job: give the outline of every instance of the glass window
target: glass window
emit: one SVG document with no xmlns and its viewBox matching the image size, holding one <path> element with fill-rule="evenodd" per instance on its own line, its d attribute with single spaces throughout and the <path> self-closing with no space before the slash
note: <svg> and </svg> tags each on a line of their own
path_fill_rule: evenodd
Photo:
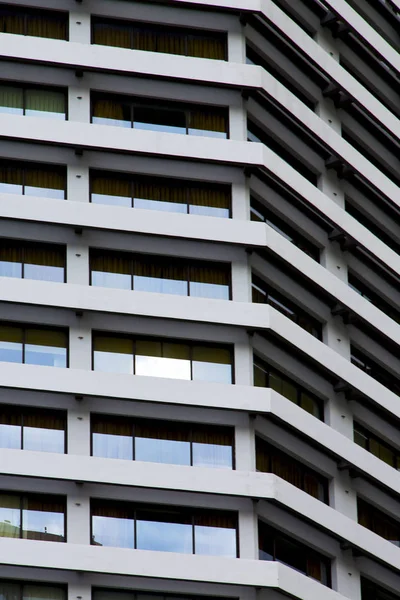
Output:
<svg viewBox="0 0 400 600">
<path fill-rule="evenodd" d="M 155 180 L 150 181 L 140 180 L 134 181 L 134 207 L 143 209 L 158 210 L 166 212 L 182 213 L 187 214 L 187 189 L 178 182 L 174 183 L 174 180 Z"/>
<path fill-rule="evenodd" d="M 134 518 L 133 513 L 122 505 L 111 505 L 96 504 L 92 510 L 92 544 L 100 546 L 130 548 L 134 549 Z"/>
<path fill-rule="evenodd" d="M 27 88 L 25 91 L 25 115 L 63 120 L 66 120 L 66 99 L 64 93 L 45 89 L 39 89 Z"/>
<path fill-rule="evenodd" d="M 149 257 L 146 261 L 145 257 L 134 259 L 134 274 L 133 289 L 137 291 L 146 291 L 179 295 L 188 295 L 188 271 L 185 262 L 180 264 L 172 259 L 165 259 L 164 261 L 158 257 Z"/>
<path fill-rule="evenodd" d="M 7 407 L 0 407 L 0 448 L 20 449 L 22 446 L 22 422 L 21 415 Z"/>
<path fill-rule="evenodd" d="M 0 113 L 14 114 L 19 115 L 23 115 L 24 111 L 24 106 L 23 89 L 15 86 L 0 85 Z"/>
<path fill-rule="evenodd" d="M 32 279 L 36 280 L 58 282 L 63 283 L 65 280 L 65 266 L 66 262 L 65 257 L 65 250 L 57 246 L 31 245 L 23 248 L 23 277 L 27 279 Z"/>
<path fill-rule="evenodd" d="M 93 100 L 92 105 L 92 123 L 97 124 L 108 125 L 128 128 L 132 128 L 132 109 L 131 102 L 111 97 L 109 98 L 98 98 Z"/>
<path fill-rule="evenodd" d="M 21 501 L 19 496 L 2 493 L 0 495 L 0 537 L 20 538 L 21 534 Z"/>
<path fill-rule="evenodd" d="M 380 587 L 376 584 L 362 577 L 361 580 L 361 594 L 362 600 L 399 600 L 399 596 L 384 589 Z"/>
<path fill-rule="evenodd" d="M 66 600 L 66 590 L 60 587 L 48 585 L 28 584 L 24 584 L 23 589 L 22 600 Z"/>
<path fill-rule="evenodd" d="M 64 199 L 66 186 L 65 179 L 65 174 L 55 169 L 53 170 L 46 170 L 39 168 L 41 169 L 26 169 L 25 176 L 24 195 L 37 196 L 59 199 Z"/>
<path fill-rule="evenodd" d="M 23 415 L 23 434 L 22 449 L 29 450 L 46 452 L 65 453 L 65 441 L 66 423 L 65 418 L 61 417 L 57 414 L 48 411 L 44 412 L 28 412 Z"/>
<path fill-rule="evenodd" d="M 233 518 L 218 513 L 212 514 L 206 513 L 195 517 L 195 525 L 194 529 L 195 543 L 195 554 L 220 556 L 237 557 L 237 536 L 236 525 Z"/>
<path fill-rule="evenodd" d="M 91 285 L 96 286 L 123 289 L 132 290 L 132 261 L 130 257 L 123 254 L 100 252 L 92 252 L 90 258 Z"/>
<path fill-rule="evenodd" d="M 132 183 L 126 179 L 113 177 L 108 178 L 99 176 L 95 176 L 91 178 L 91 203 L 128 207 L 132 206 Z"/>
<path fill-rule="evenodd" d="M 193 364 L 192 369 L 193 371 L 192 380 L 225 383 L 232 383 L 233 379 L 232 374 L 232 361 L 231 352 L 227 349 L 220 348 L 209 346 L 193 346 Z"/>
<path fill-rule="evenodd" d="M 216 110 L 212 111 L 191 110 L 189 114 L 188 130 L 188 134 L 197 136 L 214 137 L 225 139 L 228 137 L 228 130 L 227 119 L 224 112 Z"/>
<path fill-rule="evenodd" d="M 18 167 L 17 165 L 3 164 L 0 163 L 0 192 L 4 193 L 13 194 L 23 194 L 24 172 L 22 168 Z"/>
<path fill-rule="evenodd" d="M 64 527 L 65 509 L 64 504 L 61 500 L 57 501 L 55 498 L 51 501 L 46 497 L 39 496 L 23 497 L 22 519 L 23 525 L 22 538 L 29 539 L 59 542 L 65 541 L 64 536 Z"/>
<path fill-rule="evenodd" d="M 33 9 L 7 5 L 0 8 L 0 32 L 64 40 L 68 40 L 68 13 L 59 11 L 51 11 L 43 9 Z"/>
<path fill-rule="evenodd" d="M 133 460 L 133 425 L 126 419 L 105 418 L 95 418 L 92 423 L 92 455 L 99 457 Z"/>
<path fill-rule="evenodd" d="M 2 580 L 0 583 L 0 600 L 21 600 L 21 586 L 17 583 L 13 583 Z"/>
<path fill-rule="evenodd" d="M 5 362 L 22 363 L 23 359 L 23 330 L 18 327 L 9 326 L 0 324 L 0 361 Z"/>
<path fill-rule="evenodd" d="M 93 360 L 93 370 L 114 373 L 124 373 L 133 374 L 133 341 L 126 338 L 120 338 L 108 336 L 95 336 L 93 343 L 94 347 Z"/>
<path fill-rule="evenodd" d="M 189 345 L 169 342 L 143 341 L 136 341 L 135 373 L 136 375 L 182 379 L 190 380 L 191 378 Z"/>
<path fill-rule="evenodd" d="M 162 132 L 183 134 L 187 134 L 186 123 L 186 114 L 184 110 L 171 110 L 155 107 L 134 106 L 134 128 L 138 129 Z"/>
<path fill-rule="evenodd" d="M 136 525 L 137 545 L 137 549 L 148 550 L 153 550 L 167 552 L 176 552 L 190 554 L 193 552 L 193 535 L 191 519 L 189 516 L 185 519 L 184 515 L 158 511 L 138 511 Z"/>
<path fill-rule="evenodd" d="M 65 332 L 61 331 L 34 329 L 27 329 L 25 336 L 25 363 L 38 365 L 58 367 L 63 368 L 67 368 L 67 336 Z"/>
<path fill-rule="evenodd" d="M 170 464 L 187 465 L 191 465 L 190 431 L 182 424 L 165 423 L 158 421 L 152 422 L 142 422 L 135 425 L 135 459 L 141 461 L 145 461 Z"/>
</svg>

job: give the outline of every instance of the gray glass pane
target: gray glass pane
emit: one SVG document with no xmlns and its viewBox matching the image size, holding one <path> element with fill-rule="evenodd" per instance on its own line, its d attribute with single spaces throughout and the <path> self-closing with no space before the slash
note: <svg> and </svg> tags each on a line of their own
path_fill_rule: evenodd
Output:
<svg viewBox="0 0 400 600">
<path fill-rule="evenodd" d="M 93 452 L 93 456 L 100 457 L 133 460 L 133 440 L 132 436 L 115 435 L 107 434 L 94 433 L 92 438 Z"/>
<path fill-rule="evenodd" d="M 0 113 L 12 114 L 23 115 L 23 91 L 21 88 L 9 86 L 0 86 Z"/>
<path fill-rule="evenodd" d="M 193 466 L 217 468 L 227 468 L 231 469 L 233 465 L 232 462 L 232 450 L 231 446 L 193 442 Z"/>
<path fill-rule="evenodd" d="M 24 508 L 22 517 L 23 521 L 23 538 L 50 541 L 62 542 L 64 538 L 64 513 L 25 509 Z"/>
<path fill-rule="evenodd" d="M 131 290 L 132 286 L 132 280 L 131 275 L 120 273 L 111 273 L 100 271 L 91 271 L 91 281 L 93 286 L 104 287 L 119 289 Z"/>
<path fill-rule="evenodd" d="M 64 199 L 65 195 L 64 190 L 59 189 L 40 187 L 30 186 L 26 186 L 24 191 L 25 195 L 30 196 L 44 197 L 48 198 L 59 199 Z"/>
<path fill-rule="evenodd" d="M 214 284 L 195 282 L 190 282 L 189 286 L 190 292 L 190 296 L 208 298 L 220 299 L 229 300 L 229 286 L 225 285 Z"/>
<path fill-rule="evenodd" d="M 109 118 L 92 116 L 92 123 L 95 124 L 105 125 L 112 126 L 127 128 L 131 128 L 131 122 L 126 120 L 115 119 Z"/>
<path fill-rule="evenodd" d="M 178 359 L 146 356 L 135 356 L 135 374 L 145 376 L 160 377 L 182 379 L 190 380 L 190 361 Z"/>
<path fill-rule="evenodd" d="M 20 589 L 21 589 L 19 584 L 15 584 L 9 583 L 2 581 L 0 581 L 0 600 L 20 600 Z"/>
<path fill-rule="evenodd" d="M 44 281 L 57 282 L 64 283 L 64 268 L 60 267 L 42 265 L 26 264 L 24 266 L 24 278 L 28 279 Z"/>
<path fill-rule="evenodd" d="M 0 193 L 15 194 L 22 195 L 23 193 L 23 189 L 22 185 L 17 184 L 13 184 L 1 183 L 0 181 Z"/>
<path fill-rule="evenodd" d="M 95 371 L 99 371 L 113 373 L 120 373 L 133 374 L 133 355 L 131 354 L 112 352 L 94 351 L 94 359 L 93 368 Z"/>
<path fill-rule="evenodd" d="M 202 381 L 225 383 L 232 383 L 232 369 L 231 365 L 214 363 L 195 361 L 193 361 L 193 380 Z"/>
<path fill-rule="evenodd" d="M 91 196 L 91 202 L 95 204 L 109 205 L 125 207 L 131 207 L 132 201 L 130 197 L 111 195 L 92 193 Z"/>
<path fill-rule="evenodd" d="M 19 497 L 5 494 L 0 494 L 0 537 L 9 537 L 16 538 L 20 537 L 20 501 Z"/>
<path fill-rule="evenodd" d="M 237 557 L 236 538 L 236 530 L 227 528 L 203 526 L 195 525 L 195 553 L 203 555 L 228 556 L 233 557 Z"/>
<path fill-rule="evenodd" d="M 222 139 L 227 139 L 227 133 L 225 132 L 216 131 L 212 130 L 206 130 L 190 128 L 188 130 L 188 134 L 192 136 L 205 137 L 210 137 Z"/>
<path fill-rule="evenodd" d="M 0 362 L 7 362 L 22 363 L 22 344 L 20 343 L 0 341 Z"/>
<path fill-rule="evenodd" d="M 167 279 L 152 277 L 139 276 L 135 275 L 134 278 L 134 291 L 145 291 L 179 295 L 187 295 L 187 282 L 171 279 Z"/>
<path fill-rule="evenodd" d="M 23 429 L 23 448 L 27 450 L 60 453 L 64 453 L 65 449 L 65 433 L 61 430 L 40 428 L 36 427 L 25 427 Z"/>
<path fill-rule="evenodd" d="M 65 590 L 62 588 L 53 586 L 45 585 L 47 586 L 39 585 L 29 584 L 23 586 L 23 593 L 22 600 L 64 600 L 66 596 Z"/>
<path fill-rule="evenodd" d="M 186 134 L 186 127 L 173 126 L 158 124 L 149 123 L 145 123 L 138 121 L 134 121 L 134 128 L 140 130 L 145 130 L 149 131 L 162 132 L 180 134 Z"/>
<path fill-rule="evenodd" d="M 135 437 L 135 459 L 139 461 L 145 461 L 159 463 L 185 465 L 190 465 L 190 442 L 171 440 Z"/>
<path fill-rule="evenodd" d="M 192 526 L 188 524 L 160 522 L 137 520 L 137 549 L 164 551 L 165 552 L 175 552 L 192 554 Z"/>
<path fill-rule="evenodd" d="M 46 90 L 31 90 L 27 89 L 25 95 L 25 115 L 52 119 L 65 120 L 66 116 L 65 111 L 65 97 L 63 93 Z"/>
<path fill-rule="evenodd" d="M 93 540 L 93 544 L 98 545 L 111 547 L 134 548 L 134 523 L 133 519 L 117 518 L 112 517 L 92 516 Z"/>
<path fill-rule="evenodd" d="M 21 426 L 17 425 L 0 424 L 0 447 L 2 448 L 21 449 Z"/>
<path fill-rule="evenodd" d="M 189 205 L 189 213 L 197 215 L 210 216 L 221 218 L 229 218 L 229 210 L 224 208 L 213 207 L 207 206 L 193 205 Z"/>
<path fill-rule="evenodd" d="M 20 278 L 22 277 L 22 264 L 18 262 L 0 261 L 0 276 Z"/>
<path fill-rule="evenodd" d="M 134 208 L 138 208 L 154 210 L 176 213 L 180 213 L 187 214 L 187 203 L 180 203 L 170 202 L 164 201 L 152 200 L 145 198 L 138 198 L 134 197 Z"/>
<path fill-rule="evenodd" d="M 25 363 L 28 364 L 66 368 L 67 364 L 67 350 L 64 348 L 59 348 L 52 346 L 48 346 L 32 344 L 25 344 Z"/>
</svg>

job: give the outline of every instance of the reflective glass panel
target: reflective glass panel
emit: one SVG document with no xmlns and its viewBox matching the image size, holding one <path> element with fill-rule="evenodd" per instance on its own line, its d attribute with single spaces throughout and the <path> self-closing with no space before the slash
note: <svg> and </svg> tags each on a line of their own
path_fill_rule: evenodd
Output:
<svg viewBox="0 0 400 600">
<path fill-rule="evenodd" d="M 134 200 L 134 207 L 144 209 L 155 210 L 167 212 L 180 213 L 187 214 L 187 203 L 174 203 L 166 201 L 135 197 Z"/>
<path fill-rule="evenodd" d="M 130 274 L 114 273 L 110 273 L 102 271 L 91 271 L 91 285 L 101 287 L 105 287 L 119 289 L 132 290 L 132 278 Z"/>
<path fill-rule="evenodd" d="M 223 445 L 204 443 L 193 442 L 193 466 L 212 468 L 227 468 L 232 469 L 233 464 L 232 455 L 232 447 Z"/>
<path fill-rule="evenodd" d="M 65 97 L 64 93 L 47 90 L 35 89 L 27 89 L 25 92 L 25 115 L 30 116 L 42 117 L 51 119 L 66 120 L 66 115 Z"/>
<path fill-rule="evenodd" d="M 27 584 L 23 586 L 23 591 L 22 600 L 66 600 L 66 592 L 64 588 L 46 585 Z"/>
<path fill-rule="evenodd" d="M 32 413 L 28 412 L 23 419 L 23 449 L 46 452 L 65 453 L 65 431 L 66 425 L 64 419 L 49 412 Z"/>
<path fill-rule="evenodd" d="M 9 86 L 0 85 L 0 113 L 23 115 L 23 91 L 21 88 Z"/>
<path fill-rule="evenodd" d="M 16 327 L 0 326 L 0 361 L 18 363 L 22 363 L 23 352 L 22 343 L 22 329 Z"/>
<path fill-rule="evenodd" d="M 67 338 L 65 333 L 57 331 L 33 329 L 27 329 L 25 336 L 26 341 L 25 346 L 25 363 L 46 366 L 65 368 L 67 367 Z"/>
<path fill-rule="evenodd" d="M 207 526 L 199 525 L 195 525 L 195 554 L 220 556 L 237 557 L 236 538 L 236 530 L 220 527 Z"/>
<path fill-rule="evenodd" d="M 229 300 L 230 294 L 229 285 L 224 285 L 207 283 L 203 283 L 190 281 L 189 287 L 190 291 L 190 296 L 206 298 L 210 298 L 219 299 Z"/>
<path fill-rule="evenodd" d="M 65 175 L 56 169 L 52 170 L 36 169 L 26 169 L 25 176 L 25 181 L 24 194 L 30 196 L 37 196 L 58 199 L 64 199 L 66 186 Z"/>
<path fill-rule="evenodd" d="M 156 521 L 146 520 L 138 517 L 137 524 L 137 549 L 162 551 L 165 552 L 176 552 L 188 554 L 192 554 L 192 525 L 188 523 L 183 523 Z"/>
<path fill-rule="evenodd" d="M 209 206 L 205 206 L 195 205 L 189 204 L 189 214 L 201 215 L 206 216 L 212 216 L 222 218 L 229 218 L 230 214 L 229 209 Z"/>
<path fill-rule="evenodd" d="M 123 178 L 119 179 L 115 178 L 105 178 L 96 176 L 91 179 L 91 201 L 92 203 L 126 207 L 132 207 L 132 189 L 130 181 Z"/>
<path fill-rule="evenodd" d="M 131 128 L 132 125 L 131 120 L 131 103 L 122 101 L 117 98 L 108 98 L 106 99 L 95 99 L 93 102 L 93 110 L 92 123 L 97 124 L 108 125 L 126 128 Z"/>
<path fill-rule="evenodd" d="M 59 542 L 64 542 L 64 512 L 61 506 L 55 503 L 44 501 L 40 498 L 26 498 L 23 503 L 23 512 L 22 516 L 23 526 L 22 538 L 29 539 Z"/>
<path fill-rule="evenodd" d="M 218 348 L 202 346 L 193 347 L 192 380 L 225 383 L 232 383 L 232 373 L 231 356 L 229 350 Z"/>
<path fill-rule="evenodd" d="M 51 266 L 42 265 L 24 264 L 24 278 L 27 279 L 64 283 L 64 268 Z"/>
<path fill-rule="evenodd" d="M 21 514 L 20 508 L 21 506 L 19 497 L 5 494 L 0 494 L 0 537 L 20 538 L 20 530 L 21 524 L 20 520 Z"/>
<path fill-rule="evenodd" d="M 3 193 L 16 194 L 23 195 L 23 170 L 20 168 L 6 165 L 8 164 L 2 165 L 0 163 L 0 192 Z"/>
<path fill-rule="evenodd" d="M 135 459 L 139 461 L 143 461 L 170 464 L 186 465 L 190 465 L 190 443 L 187 441 L 182 441 L 162 439 L 154 439 L 135 436 Z"/>
<path fill-rule="evenodd" d="M 122 373 L 133 374 L 133 344 L 131 340 L 123 338 L 103 337 L 97 335 L 94 339 L 94 347 L 93 370 L 114 373 Z"/>
<path fill-rule="evenodd" d="M 133 460 L 133 441 L 132 436 L 94 433 L 92 442 L 93 446 L 93 456 L 108 458 L 124 459 L 129 460 Z"/>
<path fill-rule="evenodd" d="M 18 584 L 9 583 L 5 581 L 0 581 L 0 600 L 20 600 L 20 596 L 21 586 Z"/>
<path fill-rule="evenodd" d="M 0 415 L 1 420 L 0 427 L 0 448 L 21 449 L 21 425 L 6 423 L 3 422 L 6 420 L 11 421 L 11 418 L 7 420 L 7 416 Z M 12 419 L 14 421 L 17 419 Z"/>
<path fill-rule="evenodd" d="M 186 134 L 186 118 L 184 110 L 166 110 L 161 108 L 145 107 L 134 107 L 134 128 L 153 131 L 173 133 Z"/>
<path fill-rule="evenodd" d="M 134 549 L 134 519 L 122 518 L 107 516 L 92 516 L 92 543 L 96 545 L 112 547 L 130 548 Z"/>
<path fill-rule="evenodd" d="M 171 358 L 144 356 L 137 355 L 135 359 L 135 374 L 145 376 L 171 378 L 190 380 L 190 362 L 191 361 Z"/>
</svg>

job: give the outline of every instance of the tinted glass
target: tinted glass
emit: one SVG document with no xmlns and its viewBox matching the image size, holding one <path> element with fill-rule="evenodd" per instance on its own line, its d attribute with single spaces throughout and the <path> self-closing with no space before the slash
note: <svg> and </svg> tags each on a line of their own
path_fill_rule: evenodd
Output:
<svg viewBox="0 0 400 600">
<path fill-rule="evenodd" d="M 19 115 L 23 115 L 23 92 L 22 88 L 4 85 L 0 85 L 0 113 L 14 114 Z"/>
<path fill-rule="evenodd" d="M 22 339 L 22 329 L 17 327 L 1 326 L 0 324 L 0 361 L 19 363 L 22 363 L 23 352 Z"/>
<path fill-rule="evenodd" d="M 58 587 L 46 585 L 25 584 L 23 587 L 23 591 L 22 600 L 66 600 L 66 593 L 65 589 Z"/>
<path fill-rule="evenodd" d="M 23 195 L 23 169 L 5 164 L 1 165 L 0 163 L 0 192 L 4 193 L 15 194 Z"/>
<path fill-rule="evenodd" d="M 4 410 L 0 410 L 0 447 L 5 448 L 20 449 L 21 447 L 22 434 L 21 417 L 10 410 L 6 409 Z"/>
<path fill-rule="evenodd" d="M 0 494 L 0 537 L 7 537 L 16 538 L 20 537 L 21 517 L 20 507 L 21 508 L 20 498 L 16 496 L 4 494 Z"/>
<path fill-rule="evenodd" d="M 232 383 L 232 371 L 231 356 L 229 350 L 218 348 L 202 346 L 195 346 L 193 349 L 193 363 L 192 367 L 193 375 L 192 380 L 225 383 Z"/>
<path fill-rule="evenodd" d="M 29 413 L 24 415 L 23 420 L 23 449 L 36 451 L 60 453 L 65 453 L 65 421 L 61 418 L 50 413 Z"/>
<path fill-rule="evenodd" d="M 0 581 L 0 600 L 20 600 L 21 585 L 17 584 L 10 583 L 6 581 Z"/>
<path fill-rule="evenodd" d="M 115 458 L 133 460 L 133 433 L 132 424 L 126 420 L 122 421 L 118 420 L 115 421 L 106 419 L 102 420 L 95 420 L 92 426 L 92 452 L 93 456 L 108 458 Z"/>
<path fill-rule="evenodd" d="M 133 344 L 131 340 L 123 338 L 103 337 L 97 335 L 94 339 L 94 348 L 93 369 L 97 371 L 133 374 Z"/>
<path fill-rule="evenodd" d="M 92 516 L 92 543 L 95 545 L 126 548 L 134 548 L 134 520 L 130 518 L 123 518 L 107 516 Z"/>
<path fill-rule="evenodd" d="M 226 556 L 233 557 L 237 557 L 236 538 L 236 530 L 234 529 L 201 525 L 195 525 L 195 553 L 203 555 Z"/>
<path fill-rule="evenodd" d="M 163 342 L 139 341 L 136 343 L 135 374 L 139 375 L 170 378 L 185 379 L 190 380 L 191 376 L 189 354 L 189 347 L 183 344 Z"/>
<path fill-rule="evenodd" d="M 42 540 L 47 541 L 64 542 L 64 512 L 61 506 L 47 502 L 39 498 L 29 498 L 23 500 L 23 512 L 22 516 L 23 524 L 23 528 L 22 537 L 26 539 Z"/>
<path fill-rule="evenodd" d="M 28 329 L 25 334 L 25 364 L 31 364 L 63 368 L 67 368 L 67 337 L 65 333 L 50 330 Z"/>
<path fill-rule="evenodd" d="M 154 550 L 168 552 L 176 552 L 190 554 L 193 552 L 192 543 L 192 527 L 191 523 L 169 521 L 168 516 L 165 521 L 161 515 L 158 517 L 150 515 L 146 518 L 146 516 L 138 514 L 137 523 L 137 549 Z"/>
<path fill-rule="evenodd" d="M 130 102 L 111 98 L 105 99 L 94 99 L 92 105 L 92 123 L 97 124 L 108 125 L 128 128 L 132 128 L 131 115 L 131 106 Z"/>
<path fill-rule="evenodd" d="M 43 89 L 25 89 L 25 115 L 30 116 L 41 117 L 51 119 L 66 120 L 66 105 L 64 93 L 60 92 Z"/>
<path fill-rule="evenodd" d="M 91 202 L 93 203 L 117 206 L 128 207 L 132 207 L 132 189 L 131 184 L 127 179 L 107 178 L 96 176 L 91 178 Z"/>
<path fill-rule="evenodd" d="M 186 134 L 186 116 L 184 110 L 168 110 L 156 107 L 134 107 L 134 127 L 137 129 L 141 129 L 162 132 Z"/>
</svg>

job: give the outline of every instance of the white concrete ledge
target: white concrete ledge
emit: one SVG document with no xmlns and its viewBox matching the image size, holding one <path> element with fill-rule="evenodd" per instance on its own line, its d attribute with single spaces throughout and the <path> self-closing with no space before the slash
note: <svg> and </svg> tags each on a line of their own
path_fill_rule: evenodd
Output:
<svg viewBox="0 0 400 600">
<path fill-rule="evenodd" d="M 314 600 L 323 596 L 324 600 L 345 600 L 345 597 L 332 590 L 284 565 L 274 562 L 178 554 L 91 546 L 75 544 L 61 544 L 37 541 L 0 538 L 0 564 L 76 571 L 81 572 L 147 577 L 162 579 L 204 582 L 277 589 L 300 600 Z"/>
</svg>

